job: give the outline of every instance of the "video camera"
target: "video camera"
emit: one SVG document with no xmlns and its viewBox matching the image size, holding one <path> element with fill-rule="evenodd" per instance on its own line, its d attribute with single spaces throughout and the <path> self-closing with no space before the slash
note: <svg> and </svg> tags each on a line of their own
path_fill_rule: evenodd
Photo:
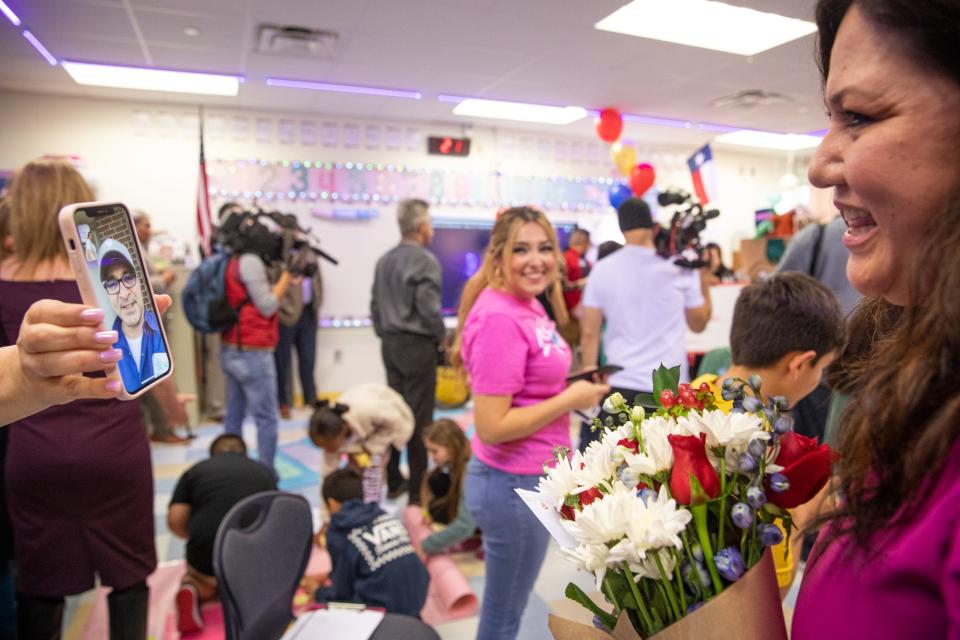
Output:
<svg viewBox="0 0 960 640">
<path fill-rule="evenodd" d="M 314 276 L 317 269 L 316 264 L 303 259 L 308 251 L 335 265 L 339 264 L 337 260 L 316 246 L 317 242 L 309 230 L 300 226 L 295 215 L 276 211 L 267 212 L 261 209 L 253 211 L 241 211 L 232 214 L 223 222 L 218 230 L 218 236 L 224 247 L 235 253 L 252 253 L 259 256 L 267 265 L 282 261 L 292 275 Z"/>
<path fill-rule="evenodd" d="M 707 266 L 707 262 L 703 258 L 703 247 L 699 236 L 706 226 L 706 221 L 717 217 L 721 214 L 717 209 L 706 210 L 687 192 L 677 189 L 669 189 L 659 194 L 658 201 L 661 207 L 676 206 L 669 227 L 660 227 L 654 241 L 658 255 L 666 259 L 674 258 L 673 263 L 684 268 L 695 269 Z"/>
</svg>

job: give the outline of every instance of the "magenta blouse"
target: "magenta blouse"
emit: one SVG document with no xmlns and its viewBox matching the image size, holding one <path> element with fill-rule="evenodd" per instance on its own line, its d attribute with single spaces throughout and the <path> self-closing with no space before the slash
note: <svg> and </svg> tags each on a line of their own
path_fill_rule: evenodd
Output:
<svg viewBox="0 0 960 640">
<path fill-rule="evenodd" d="M 842 538 L 832 543 L 805 572 L 793 619 L 791 640 L 864 639 L 876 640 L 893 639 L 960 640 L 960 440 L 951 448 L 942 471 L 929 490 L 929 499 L 913 521 L 903 528 L 879 536 L 868 554 L 856 549 L 850 540 Z"/>
</svg>

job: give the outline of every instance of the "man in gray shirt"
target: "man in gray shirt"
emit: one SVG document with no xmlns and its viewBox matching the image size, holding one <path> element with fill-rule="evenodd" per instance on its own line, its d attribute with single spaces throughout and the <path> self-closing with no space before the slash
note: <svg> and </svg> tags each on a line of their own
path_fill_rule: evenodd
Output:
<svg viewBox="0 0 960 640">
<path fill-rule="evenodd" d="M 424 248 L 432 240 L 433 234 L 427 202 L 416 198 L 399 202 L 397 216 L 402 239 L 400 243 L 380 258 L 376 266 L 371 305 L 371 314 L 375 331 L 381 339 L 381 350 L 389 386 L 401 395 L 412 410 L 415 418 L 415 430 L 407 445 L 409 472 L 409 485 L 404 481 L 399 468 L 400 451 L 392 448 L 387 470 L 388 497 L 396 498 L 409 488 L 409 503 L 418 505 L 421 481 L 427 465 L 426 453 L 422 437 L 422 428 L 433 420 L 438 346 L 445 332 L 441 312 L 441 272 L 438 260 Z"/>
</svg>

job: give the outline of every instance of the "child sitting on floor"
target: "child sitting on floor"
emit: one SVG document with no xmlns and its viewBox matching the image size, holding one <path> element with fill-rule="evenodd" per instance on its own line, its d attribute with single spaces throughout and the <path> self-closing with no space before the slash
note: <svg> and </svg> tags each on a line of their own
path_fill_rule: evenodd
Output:
<svg viewBox="0 0 960 640">
<path fill-rule="evenodd" d="M 424 553 L 433 554 L 469 547 L 464 544 L 476 539 L 476 523 L 466 507 L 464 485 L 467 464 L 471 454 L 470 443 L 457 423 L 449 419 L 440 419 L 426 426 L 423 431 L 424 444 L 430 459 L 435 466 L 424 478 L 421 490 L 421 503 L 432 522 L 447 526 L 422 540 L 421 547 Z"/>
<path fill-rule="evenodd" d="M 332 566 L 329 585 L 319 587 L 315 593 L 316 602 L 340 601 L 353 602 L 383 608 L 390 613 L 398 613 L 418 617 L 426 599 L 429 577 L 424 565 L 414 551 L 407 531 L 398 519 L 385 513 L 376 503 L 363 502 L 363 489 L 361 475 L 353 469 L 342 469 L 333 472 L 323 480 L 322 498 L 331 515 L 326 540 Z"/>
<path fill-rule="evenodd" d="M 321 472 L 324 478 L 340 466 L 341 457 L 346 453 L 349 457 L 349 466 L 358 470 L 363 474 L 364 501 L 379 502 L 383 484 L 383 474 L 392 446 L 398 450 L 404 449 L 414 430 L 414 416 L 401 396 L 389 387 L 375 384 L 361 384 L 346 390 L 333 405 L 324 400 L 318 402 L 309 423 L 309 437 L 314 444 L 325 451 Z"/>
</svg>

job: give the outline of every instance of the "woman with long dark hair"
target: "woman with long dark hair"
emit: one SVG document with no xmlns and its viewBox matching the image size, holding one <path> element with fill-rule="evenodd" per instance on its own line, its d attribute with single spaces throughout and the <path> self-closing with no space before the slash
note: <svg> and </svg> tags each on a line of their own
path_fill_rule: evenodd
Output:
<svg viewBox="0 0 960 640">
<path fill-rule="evenodd" d="M 831 126 L 811 165 L 809 178 L 815 186 L 835 189 L 834 202 L 848 225 L 843 241 L 850 251 L 847 273 L 853 286 L 867 297 L 853 315 L 850 326 L 851 344 L 840 359 L 837 377 L 852 397 L 841 423 L 838 498 L 806 572 L 794 616 L 792 639 L 850 638 L 960 638 L 960 222 L 960 11 L 957 0 L 821 0 L 818 5 L 819 53 Z"/>
</svg>

